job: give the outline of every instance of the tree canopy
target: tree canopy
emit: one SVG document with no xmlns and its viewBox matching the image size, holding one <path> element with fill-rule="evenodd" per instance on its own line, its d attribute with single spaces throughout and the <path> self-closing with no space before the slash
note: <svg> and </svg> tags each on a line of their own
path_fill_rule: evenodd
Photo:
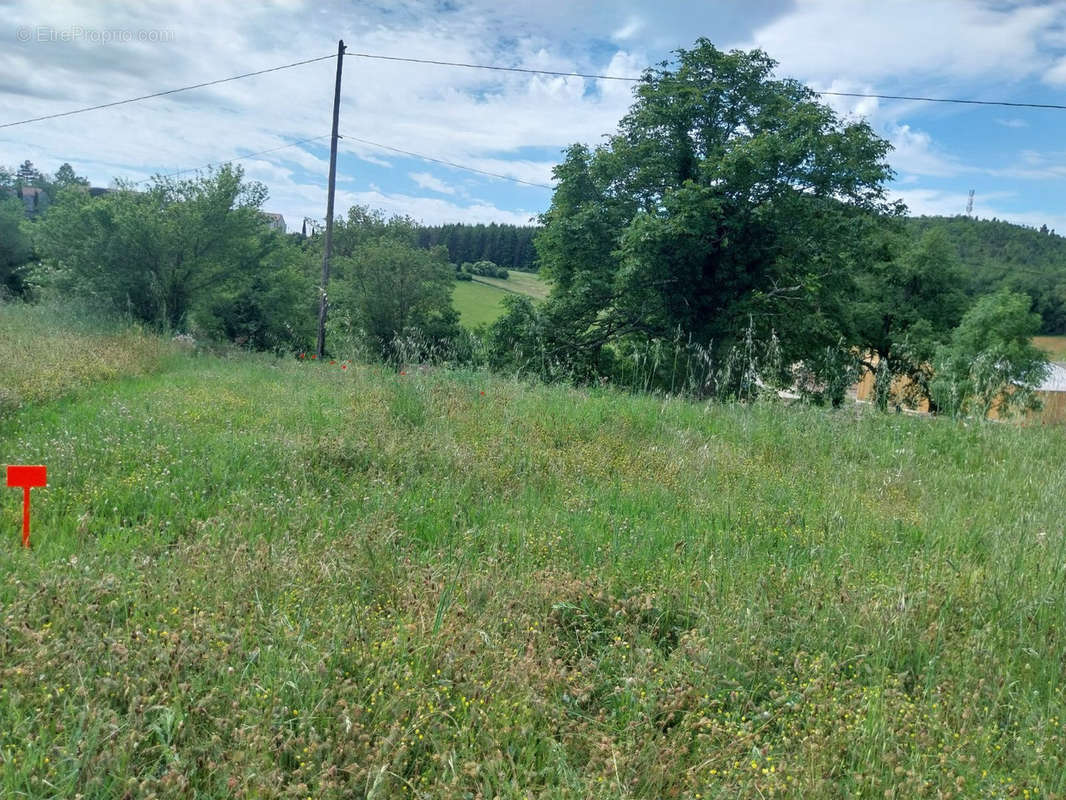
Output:
<svg viewBox="0 0 1066 800">
<path fill-rule="evenodd" d="M 211 306 L 275 262 L 262 259 L 271 235 L 259 210 L 267 192 L 261 184 L 245 183 L 240 167 L 223 167 L 219 171 L 189 179 L 158 178 L 144 192 L 127 185 L 96 199 L 78 191 L 63 192 L 36 229 L 38 251 L 58 272 L 58 281 L 114 310 L 148 323 L 182 330 L 192 309 Z"/>
<path fill-rule="evenodd" d="M 1066 334 L 1066 238 L 1043 226 L 1039 228 L 1026 227 L 1001 220 L 986 220 L 958 216 L 954 217 L 923 217 L 908 219 L 906 227 L 913 237 L 919 237 L 929 229 L 941 230 L 957 255 L 960 268 L 960 285 L 971 299 L 1006 289 L 1027 294 L 1033 300 L 1033 309 L 1042 316 L 1041 332 L 1045 334 Z"/>
<path fill-rule="evenodd" d="M 536 270 L 536 253 L 532 241 L 539 228 L 532 226 L 521 226 L 497 223 L 483 224 L 470 224 L 457 223 L 433 226 L 418 226 L 417 244 L 428 249 L 441 244 L 447 249 L 449 260 L 455 263 L 490 261 L 503 268 L 530 271 Z"/>
<path fill-rule="evenodd" d="M 850 305 L 854 331 L 853 341 L 861 347 L 863 360 L 878 377 L 877 397 L 886 400 L 892 383 L 902 376 L 903 400 L 914 402 L 921 398 L 928 398 L 933 358 L 937 346 L 945 342 L 961 318 L 967 304 L 957 253 L 946 234 L 940 228 L 931 228 L 914 241 L 901 238 L 893 225 L 892 230 L 881 234 L 892 237 L 879 258 L 874 258 L 863 264 L 856 277 L 858 290 Z"/>
<path fill-rule="evenodd" d="M 334 273 L 330 289 L 331 316 L 334 320 L 334 329 L 344 328 L 350 336 L 360 339 L 376 356 L 391 357 L 398 337 L 408 334 L 417 335 L 421 344 L 432 346 L 445 344 L 458 334 L 458 315 L 451 303 L 454 273 L 443 246 L 427 249 L 418 247 L 418 225 L 408 217 L 398 216 L 387 218 L 381 213 L 356 205 L 334 227 Z"/>
<path fill-rule="evenodd" d="M 630 337 L 670 337 L 678 331 L 717 352 L 730 346 L 750 322 L 763 334 L 775 331 L 790 359 L 810 355 L 846 334 L 841 306 L 852 290 L 854 266 L 868 258 L 874 214 L 896 214 L 900 210 L 886 200 L 884 183 L 892 174 L 885 157 L 890 147 L 863 122 L 840 120 L 812 91 L 796 81 L 774 78 L 775 62 L 761 51 L 724 53 L 702 38 L 691 50 L 678 50 L 676 61 L 647 70 L 635 91 L 635 100 L 616 133 L 601 146 L 572 145 L 555 173 L 558 185 L 536 242 L 542 270 L 554 281 L 554 291 L 543 311 L 553 354 L 603 370 L 611 345 Z"/>
</svg>

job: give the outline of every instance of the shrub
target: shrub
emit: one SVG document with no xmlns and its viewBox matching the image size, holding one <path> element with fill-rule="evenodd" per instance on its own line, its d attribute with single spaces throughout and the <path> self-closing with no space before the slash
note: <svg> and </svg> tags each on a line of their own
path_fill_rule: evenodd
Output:
<svg viewBox="0 0 1066 800">
<path fill-rule="evenodd" d="M 948 343 L 938 348 L 932 390 L 935 401 L 942 410 L 955 415 L 969 413 L 984 417 L 995 407 L 1002 416 L 1020 409 L 1032 409 L 1040 405 L 1034 391 L 1047 374 L 1048 364 L 1046 355 L 1032 344 L 1032 338 L 1040 329 L 1041 317 L 1030 311 L 1032 300 L 1026 295 L 1004 290 L 979 299 L 963 317 Z"/>
</svg>

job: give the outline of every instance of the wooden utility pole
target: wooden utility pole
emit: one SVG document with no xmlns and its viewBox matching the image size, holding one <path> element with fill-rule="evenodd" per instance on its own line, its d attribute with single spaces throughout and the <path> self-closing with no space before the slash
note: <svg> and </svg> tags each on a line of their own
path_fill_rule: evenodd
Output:
<svg viewBox="0 0 1066 800">
<path fill-rule="evenodd" d="M 325 238 L 320 293 L 320 301 L 317 346 L 316 350 L 319 360 L 325 356 L 325 326 L 328 303 L 327 291 L 329 282 L 333 224 L 336 168 L 338 141 L 339 111 L 343 58 L 345 47 L 343 40 L 339 40 L 338 45 L 333 114 L 327 201 Z"/>
</svg>

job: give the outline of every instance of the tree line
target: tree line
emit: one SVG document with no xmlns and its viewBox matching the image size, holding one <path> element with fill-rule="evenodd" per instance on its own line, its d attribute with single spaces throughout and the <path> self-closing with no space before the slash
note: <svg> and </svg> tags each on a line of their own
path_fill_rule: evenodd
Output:
<svg viewBox="0 0 1066 800">
<path fill-rule="evenodd" d="M 875 372 L 878 404 L 923 400 L 952 413 L 976 409 L 993 397 L 1028 405 L 1047 362 L 1030 344 L 1064 279 L 1061 236 L 963 220 L 907 220 L 904 207 L 887 195 L 889 145 L 861 121 L 841 119 L 804 85 L 774 76 L 775 62 L 760 51 L 721 51 L 704 39 L 645 73 L 617 132 L 595 147 L 574 143 L 555 170 L 556 190 L 539 226 L 422 224 L 357 206 L 335 222 L 333 279 L 329 288 L 329 341 L 334 352 L 380 359 L 441 359 L 541 377 L 743 400 L 787 387 L 817 402 L 839 404 L 862 368 Z M 0 215 L 0 232 L 14 231 L 0 256 L 12 263 L 33 253 L 37 265 L 1 267 L 9 288 L 63 292 L 146 323 L 229 339 L 250 347 L 295 353 L 312 346 L 322 238 L 274 233 L 261 212 L 266 187 L 245 180 L 239 167 L 227 167 L 189 179 L 157 178 L 143 191 L 121 183 L 101 198 L 67 185 L 41 219 L 11 223 L 13 206 Z M 506 268 L 537 267 L 553 286 L 545 302 L 508 296 L 504 317 L 475 335 L 461 329 L 450 298 L 458 264 L 483 262 Z M 1028 284 L 999 259 L 1019 251 L 1040 236 L 1042 260 L 1027 262 L 1044 280 Z"/>
<path fill-rule="evenodd" d="M 482 224 L 470 224 L 457 223 L 432 226 L 419 226 L 417 242 L 420 247 L 429 248 L 441 245 L 446 248 L 450 261 L 457 264 L 489 261 L 502 268 L 529 271 L 536 271 L 536 252 L 534 241 L 539 227 L 496 223 Z"/>
</svg>

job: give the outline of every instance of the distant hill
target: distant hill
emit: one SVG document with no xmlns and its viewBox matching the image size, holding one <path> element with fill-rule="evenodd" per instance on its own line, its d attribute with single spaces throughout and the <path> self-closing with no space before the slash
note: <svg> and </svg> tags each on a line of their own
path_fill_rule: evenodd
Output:
<svg viewBox="0 0 1066 800">
<path fill-rule="evenodd" d="M 1037 229 L 998 220 L 980 220 L 962 216 L 948 217 L 923 217 L 907 219 L 906 226 L 916 237 L 931 227 L 942 228 L 956 246 L 968 281 L 967 290 L 972 295 L 985 294 L 1004 287 L 1029 294 L 1034 299 L 1034 308 L 1043 318 L 1043 334 L 1066 334 L 1066 238 L 1044 227 Z"/>
</svg>

